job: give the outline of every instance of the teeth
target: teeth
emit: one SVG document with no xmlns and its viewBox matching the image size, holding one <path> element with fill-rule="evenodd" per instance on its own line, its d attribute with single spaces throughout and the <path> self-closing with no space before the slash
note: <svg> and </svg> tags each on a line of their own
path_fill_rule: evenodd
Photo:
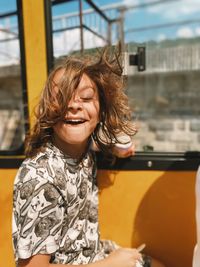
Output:
<svg viewBox="0 0 200 267">
<path fill-rule="evenodd" d="M 80 119 L 82 120 L 78 119 L 69 119 L 71 120 L 66 120 L 63 122 L 70 124 L 78 124 L 83 123 L 86 121 L 84 120 Z"/>
<path fill-rule="evenodd" d="M 81 122 L 83 120 L 67 120 L 67 122 Z"/>
<path fill-rule="evenodd" d="M 83 120 L 67 120 L 67 122 L 76 122 L 74 123 L 79 122 L 83 122 Z"/>
</svg>

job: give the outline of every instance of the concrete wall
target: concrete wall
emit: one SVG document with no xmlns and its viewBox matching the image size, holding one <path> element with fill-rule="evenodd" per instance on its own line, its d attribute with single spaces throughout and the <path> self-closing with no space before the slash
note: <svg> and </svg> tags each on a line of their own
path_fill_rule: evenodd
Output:
<svg viewBox="0 0 200 267">
<path fill-rule="evenodd" d="M 19 108 L 22 104 L 22 85 L 20 75 L 20 67 L 17 65 L 12 65 L 14 66 L 0 67 L 0 109 L 10 109 Z"/>
<path fill-rule="evenodd" d="M 200 150 L 200 119 L 199 121 L 200 107 L 199 103 L 200 97 L 199 90 L 200 78 L 199 71 L 194 70 L 177 72 L 179 71 L 168 72 L 136 73 L 128 78 L 127 87 L 127 92 L 130 102 L 134 109 L 133 118 L 139 127 L 139 131 L 134 138 L 136 143 L 137 150 L 143 150 L 147 148 L 152 148 L 156 151 L 164 151 L 177 152 L 191 150 Z M 5 67 L 0 76 L 0 110 L 10 109 L 11 110 L 16 109 L 23 113 L 22 96 L 21 82 L 20 75 L 20 71 L 18 66 Z"/>
<path fill-rule="evenodd" d="M 0 70 L 0 120 L 1 124 L 0 131 L 0 150 L 14 150 L 19 148 L 23 141 L 24 137 L 24 117 L 23 112 L 22 89 L 22 85 L 20 75 L 20 70 L 19 66 L 15 65 L 13 66 L 1 67 Z"/>
<path fill-rule="evenodd" d="M 182 72 L 160 73 L 144 74 L 140 74 L 129 77 L 128 81 L 127 92 L 132 106 L 134 110 L 133 115 L 139 128 L 139 131 L 135 138 L 138 150 L 143 150 L 143 147 L 148 145 L 153 147 L 155 151 L 172 151 L 176 152 L 190 150 L 200 150 L 200 122 L 199 118 L 200 112 L 200 107 L 199 103 L 200 99 L 199 89 L 200 79 L 199 71 L 186 71 Z"/>
</svg>

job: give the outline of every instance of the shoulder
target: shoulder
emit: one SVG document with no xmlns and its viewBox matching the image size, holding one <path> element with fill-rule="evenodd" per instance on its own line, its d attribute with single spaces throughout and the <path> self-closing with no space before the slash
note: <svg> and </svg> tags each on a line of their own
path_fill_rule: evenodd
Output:
<svg viewBox="0 0 200 267">
<path fill-rule="evenodd" d="M 44 174 L 48 172 L 48 168 L 47 167 L 49 163 L 49 159 L 50 160 L 47 154 L 42 152 L 40 152 L 35 156 L 30 158 L 26 158 L 22 163 L 19 169 L 15 178 L 15 184 L 18 183 L 23 183 L 27 182 L 31 180 L 38 180 L 48 178 L 48 176 Z"/>
<path fill-rule="evenodd" d="M 63 202 L 63 198 L 62 193 L 59 186 L 61 184 L 57 184 L 55 178 L 55 174 L 49 168 L 49 162 L 50 158 L 48 158 L 46 154 L 40 153 L 33 158 L 29 158 L 25 159 L 20 168 L 16 176 L 14 184 L 14 190 L 13 194 L 14 198 L 13 199 L 16 206 L 22 207 L 22 210 L 26 211 L 26 209 L 30 203 L 32 203 L 29 208 L 31 208 L 31 205 L 38 208 L 40 207 L 41 209 L 47 205 L 46 203 Z M 37 204 L 41 202 L 41 205 Z"/>
</svg>

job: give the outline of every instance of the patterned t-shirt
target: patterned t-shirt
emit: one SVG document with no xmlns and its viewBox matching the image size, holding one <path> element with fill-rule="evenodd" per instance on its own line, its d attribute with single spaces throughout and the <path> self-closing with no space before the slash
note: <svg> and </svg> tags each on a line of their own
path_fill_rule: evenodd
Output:
<svg viewBox="0 0 200 267">
<path fill-rule="evenodd" d="M 99 236 L 98 213 L 98 190 L 96 182 L 96 167 L 93 152 L 89 151 L 79 164 L 76 160 L 64 154 L 57 148 L 48 142 L 44 152 L 40 152 L 38 155 L 31 159 L 26 159 L 22 164 L 15 179 L 14 187 L 13 216 L 13 243 L 16 263 L 19 258 L 25 259 L 37 254 L 51 254 L 51 263 L 68 264 L 85 264 L 105 258 L 107 254 L 114 248 L 114 243 L 100 241 Z"/>
</svg>

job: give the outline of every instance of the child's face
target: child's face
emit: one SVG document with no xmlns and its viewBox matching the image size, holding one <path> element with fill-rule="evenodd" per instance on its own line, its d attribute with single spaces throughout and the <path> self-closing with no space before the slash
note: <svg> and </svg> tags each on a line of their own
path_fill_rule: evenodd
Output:
<svg viewBox="0 0 200 267">
<path fill-rule="evenodd" d="M 57 146 L 67 152 L 68 149 L 74 145 L 74 149 L 83 148 L 84 150 L 87 143 L 88 139 L 94 130 L 96 126 L 99 121 L 99 111 L 100 109 L 98 92 L 96 86 L 89 77 L 84 73 L 77 88 L 68 105 L 68 111 L 66 115 L 64 120 L 59 122 L 53 127 L 54 133 L 54 139 Z M 59 71 L 55 76 L 55 80 L 59 81 L 59 76 L 62 77 L 64 71 Z"/>
</svg>

